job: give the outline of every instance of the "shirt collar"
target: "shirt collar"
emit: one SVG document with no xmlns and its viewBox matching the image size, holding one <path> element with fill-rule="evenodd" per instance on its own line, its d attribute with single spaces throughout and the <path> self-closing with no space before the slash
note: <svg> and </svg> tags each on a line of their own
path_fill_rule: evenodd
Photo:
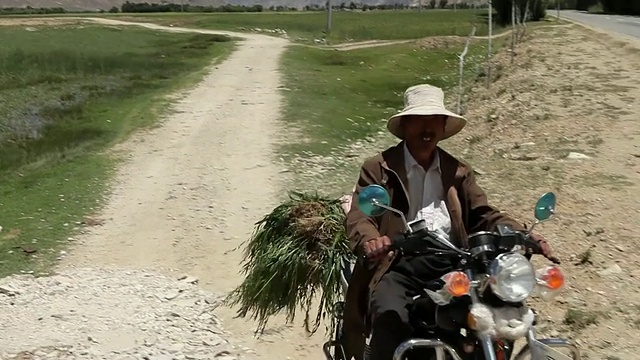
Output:
<svg viewBox="0 0 640 360">
<path fill-rule="evenodd" d="M 404 149 L 405 168 L 408 176 L 415 170 L 418 169 L 423 169 L 417 162 L 411 154 L 408 149 L 408 148 L 405 142 Z M 425 171 L 428 172 L 433 170 L 437 170 L 441 174 L 440 158 L 438 149 L 436 147 L 436 151 L 434 159 L 431 164 L 428 170 Z"/>
</svg>

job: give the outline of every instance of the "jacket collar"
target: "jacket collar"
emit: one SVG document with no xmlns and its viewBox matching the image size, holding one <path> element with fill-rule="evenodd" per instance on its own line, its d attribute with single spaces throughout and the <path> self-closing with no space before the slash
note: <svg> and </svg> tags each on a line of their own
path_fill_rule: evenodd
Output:
<svg viewBox="0 0 640 360">
<path fill-rule="evenodd" d="M 445 203 L 452 221 L 452 233 L 454 244 L 462 245 L 461 239 L 466 239 L 466 235 L 461 216 L 461 205 L 457 197 L 456 180 L 457 173 L 461 164 L 457 159 L 445 151 L 438 147 L 437 151 L 439 155 L 441 180 L 443 185 Z M 382 162 L 381 166 L 386 170 L 395 174 L 400 181 L 404 195 L 406 206 L 404 211 L 405 215 L 409 208 L 409 201 L 407 173 L 405 163 L 404 140 L 397 145 L 386 150 L 382 154 Z"/>
<path fill-rule="evenodd" d="M 403 147 L 403 153 L 405 165 L 405 169 L 409 177 L 414 171 L 420 171 L 421 166 L 410 153 L 408 148 L 405 143 Z M 436 147 L 434 158 L 429 168 L 430 169 L 422 169 L 427 173 L 432 170 L 435 170 L 442 174 L 440 163 L 440 151 Z"/>
<path fill-rule="evenodd" d="M 403 186 L 403 189 L 408 200 L 408 193 L 406 190 L 408 187 L 408 183 L 407 170 L 405 156 L 405 141 L 402 141 L 396 145 L 386 150 L 382 154 L 383 162 L 382 167 L 393 172 L 398 176 Z M 439 147 L 437 148 L 441 178 L 445 191 L 452 186 L 454 186 L 456 172 L 458 167 L 458 162 L 455 158 Z"/>
</svg>

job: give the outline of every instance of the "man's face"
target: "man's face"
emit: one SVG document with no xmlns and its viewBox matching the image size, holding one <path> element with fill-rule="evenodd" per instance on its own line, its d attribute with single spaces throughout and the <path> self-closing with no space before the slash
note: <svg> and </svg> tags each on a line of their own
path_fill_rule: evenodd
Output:
<svg viewBox="0 0 640 360">
<path fill-rule="evenodd" d="M 431 155 L 437 144 L 443 138 L 447 116 L 441 115 L 434 115 L 430 116 L 407 116 L 402 119 L 402 124 L 404 131 L 406 143 L 411 153 L 418 162 L 427 161 Z"/>
</svg>

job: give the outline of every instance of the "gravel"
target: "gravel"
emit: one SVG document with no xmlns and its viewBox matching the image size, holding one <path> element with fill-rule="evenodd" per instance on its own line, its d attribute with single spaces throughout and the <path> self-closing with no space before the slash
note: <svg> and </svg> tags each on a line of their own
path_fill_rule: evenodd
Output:
<svg viewBox="0 0 640 360">
<path fill-rule="evenodd" d="M 218 359 L 223 360 L 242 359 L 251 351 L 238 349 L 227 341 L 213 310 L 221 301 L 221 295 L 206 292 L 198 287 L 196 277 L 182 276 L 176 279 L 148 271 L 80 268 L 69 269 L 48 277 L 35 277 L 31 275 L 17 275 L 0 279 L 0 317 L 1 321 L 0 342 L 0 359 L 137 359 L 160 360 L 185 359 Z"/>
</svg>

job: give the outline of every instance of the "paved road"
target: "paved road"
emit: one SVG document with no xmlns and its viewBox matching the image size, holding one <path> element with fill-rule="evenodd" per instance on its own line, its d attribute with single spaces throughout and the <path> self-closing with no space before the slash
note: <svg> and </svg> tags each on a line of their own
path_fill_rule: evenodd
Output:
<svg viewBox="0 0 640 360">
<path fill-rule="evenodd" d="M 640 17 L 616 15 L 602 15 L 590 14 L 583 12 L 568 10 L 560 11 L 560 17 L 580 22 L 586 25 L 602 29 L 608 31 L 615 32 L 634 37 L 640 39 Z M 555 16 L 556 12 L 554 11 L 549 11 L 548 14 Z"/>
</svg>

